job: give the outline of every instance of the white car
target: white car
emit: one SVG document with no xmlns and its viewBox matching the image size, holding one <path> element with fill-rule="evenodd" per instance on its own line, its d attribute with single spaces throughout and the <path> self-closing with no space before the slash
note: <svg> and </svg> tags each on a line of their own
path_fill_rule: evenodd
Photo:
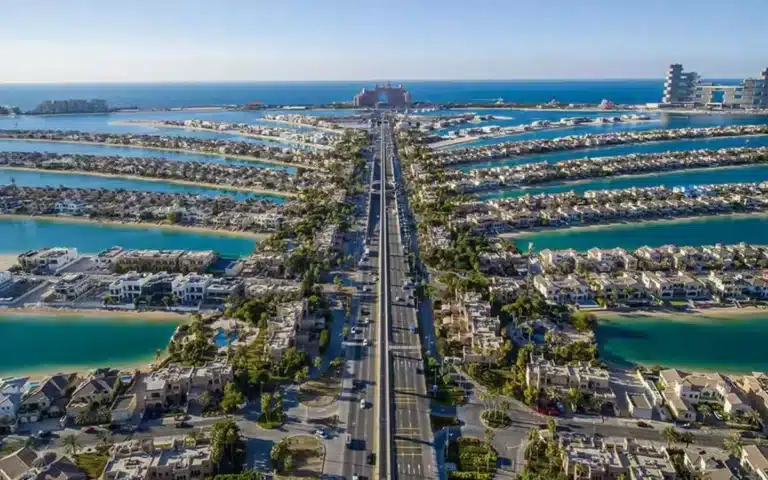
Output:
<svg viewBox="0 0 768 480">
<path fill-rule="evenodd" d="M 399 296 L 397 298 L 396 296 L 396 301 L 403 301 L 403 298 Z"/>
<path fill-rule="evenodd" d="M 365 399 L 361 399 L 360 402 L 360 407 L 361 409 L 365 409 L 367 405 L 367 403 Z"/>
<path fill-rule="evenodd" d="M 363 339 L 362 345 L 365 347 L 367 347 L 369 344 L 369 340 L 367 339 Z"/>
</svg>

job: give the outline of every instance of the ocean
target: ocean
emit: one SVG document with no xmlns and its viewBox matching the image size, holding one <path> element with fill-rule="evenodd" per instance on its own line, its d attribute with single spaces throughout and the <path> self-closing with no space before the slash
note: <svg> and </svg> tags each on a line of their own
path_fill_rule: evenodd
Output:
<svg viewBox="0 0 768 480">
<path fill-rule="evenodd" d="M 3 346 L 0 350 L 0 375 L 25 374 L 56 371 L 75 371 L 83 368 L 116 367 L 129 367 L 137 364 L 148 364 L 154 361 L 156 349 L 165 350 L 171 336 L 179 322 L 142 320 L 139 314 L 136 319 L 101 317 L 38 315 L 7 315 L 0 313 L 0 337 L 3 341 Z"/>
<path fill-rule="evenodd" d="M 213 249 L 226 256 L 248 256 L 256 247 L 256 240 L 249 238 L 204 233 L 169 230 L 151 227 L 137 228 L 139 227 L 61 222 L 37 219 L 21 220 L 0 217 L 0 254 L 13 254 L 44 247 L 61 246 L 77 248 L 80 253 L 96 253 L 102 250 L 116 245 L 131 249 L 177 249 L 200 250 Z"/>
<path fill-rule="evenodd" d="M 747 216 L 737 216 L 721 215 L 685 220 L 663 221 L 640 223 L 628 222 L 581 229 L 575 228 L 526 233 L 513 239 L 521 249 L 527 248 L 528 242 L 533 242 L 536 251 L 547 249 L 567 249 L 572 248 L 578 251 L 586 251 L 591 248 L 608 248 L 621 247 L 631 251 L 646 245 L 655 247 L 671 244 L 683 246 L 692 246 L 713 245 L 717 243 L 732 244 L 743 242 L 763 245 L 768 244 L 768 216 L 761 214 L 754 214 Z"/>
<path fill-rule="evenodd" d="M 84 99 L 97 98 L 106 100 L 110 106 L 153 109 L 189 106 L 212 106 L 240 104 L 256 101 L 272 105 L 323 105 L 350 101 L 361 89 L 375 87 L 375 82 L 351 81 L 347 82 L 260 82 L 238 83 L 157 83 L 135 84 L 110 83 L 74 84 L 0 84 L 0 105 L 13 105 L 25 110 L 30 110 L 44 100 L 78 98 Z M 522 81 L 392 81 L 393 85 L 402 83 L 411 94 L 414 101 L 443 103 L 452 102 L 494 102 L 500 99 L 508 102 L 541 103 L 556 99 L 564 103 L 597 103 L 606 98 L 616 103 L 631 104 L 658 102 L 661 96 L 663 80 L 593 80 L 577 81 L 555 80 Z"/>
<path fill-rule="evenodd" d="M 624 367 L 640 364 L 650 366 L 660 365 L 667 368 L 676 368 L 698 371 L 703 370 L 736 373 L 768 370 L 768 357 L 764 352 L 765 341 L 768 336 L 768 314 L 728 318 L 689 318 L 684 314 L 671 314 L 660 317 L 629 313 L 625 314 L 611 314 L 609 318 L 601 318 L 596 333 L 600 357 L 608 363 Z"/>
</svg>

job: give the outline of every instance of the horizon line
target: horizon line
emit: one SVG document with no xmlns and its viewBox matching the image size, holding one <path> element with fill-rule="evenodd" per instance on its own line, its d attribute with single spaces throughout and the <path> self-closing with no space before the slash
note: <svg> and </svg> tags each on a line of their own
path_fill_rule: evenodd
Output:
<svg viewBox="0 0 768 480">
<path fill-rule="evenodd" d="M 122 85 L 131 84 L 200 84 L 223 83 L 236 84 L 259 83 L 265 84 L 288 83 L 394 83 L 412 82 L 419 83 L 431 82 L 454 83 L 479 82 L 483 83 L 498 82 L 581 82 L 604 81 L 664 81 L 664 77 L 614 77 L 580 78 L 544 77 L 540 78 L 496 78 L 446 79 L 418 78 L 408 79 L 357 79 L 335 80 L 155 80 L 135 80 L 119 81 L 113 80 L 63 81 L 0 81 L 0 85 L 83 85 L 106 84 Z M 710 80 L 743 80 L 751 77 L 706 77 Z"/>
</svg>

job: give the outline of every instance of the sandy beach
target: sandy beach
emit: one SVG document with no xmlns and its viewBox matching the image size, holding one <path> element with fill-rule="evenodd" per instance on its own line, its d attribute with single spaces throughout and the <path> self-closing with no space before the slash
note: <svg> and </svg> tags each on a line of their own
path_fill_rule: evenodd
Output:
<svg viewBox="0 0 768 480">
<path fill-rule="evenodd" d="M 228 154 L 224 154 L 212 152 L 158 147 L 130 145 L 113 143 L 63 140 L 15 138 L 4 137 L 0 136 L 0 140 L 7 141 L 33 142 L 52 143 L 61 143 L 91 145 L 149 150 L 165 151 L 198 155 L 204 155 L 231 158 L 240 160 L 256 162 L 292 167 L 300 167 L 308 169 L 320 169 L 317 167 L 300 165 L 302 164 L 283 162 L 268 158 L 253 157 L 242 155 Z M 123 124 L 130 124 L 130 122 L 123 122 Z"/>
<path fill-rule="evenodd" d="M 289 145 L 298 145 L 323 150 L 330 150 L 332 147 L 328 145 L 323 145 L 292 140 L 285 138 L 272 136 L 253 134 L 236 130 L 217 130 L 198 127 L 194 127 L 179 125 L 172 125 L 163 123 L 159 121 L 130 120 L 124 121 L 111 122 L 111 124 L 120 125 L 136 125 L 153 127 L 158 128 L 172 128 L 205 132 L 221 133 L 231 135 L 236 135 L 279 143 Z M 308 169 L 317 169 L 317 167 L 309 166 Z M 292 165 L 286 163 L 283 165 Z"/>
<path fill-rule="evenodd" d="M 73 317 L 94 318 L 111 318 L 130 321 L 133 320 L 170 321 L 174 323 L 185 323 L 191 320 L 191 315 L 186 313 L 182 314 L 168 311 L 157 311 L 153 310 L 141 311 L 108 310 L 106 309 L 78 309 L 46 307 L 28 307 L 26 308 L 10 308 L 0 309 L 0 317 L 37 316 Z"/>
<path fill-rule="evenodd" d="M 8 269 L 17 263 L 17 254 L 0 254 L 0 271 L 4 271 Z"/>
<path fill-rule="evenodd" d="M 751 306 L 741 308 L 735 307 L 724 307 L 698 308 L 694 310 L 681 311 L 666 309 L 635 309 L 627 311 L 597 310 L 589 313 L 594 313 L 598 318 L 611 319 L 618 319 L 641 318 L 645 319 L 652 318 L 660 320 L 668 320 L 672 318 L 676 320 L 705 321 L 736 319 L 740 319 L 754 317 L 764 317 L 768 318 L 768 309 L 763 309 Z"/>
<path fill-rule="evenodd" d="M 582 226 L 552 227 L 535 228 L 523 231 L 499 234 L 500 238 L 515 239 L 524 239 L 535 235 L 539 233 L 554 232 L 560 232 L 564 234 L 576 233 L 589 230 L 635 228 L 639 226 L 650 224 L 659 224 L 682 223 L 711 220 L 715 218 L 721 218 L 725 217 L 732 218 L 761 217 L 768 216 L 768 212 L 750 213 L 716 214 L 709 215 L 681 217 L 677 218 L 647 219 L 634 221 L 629 219 L 619 223 L 608 223 Z"/>
<path fill-rule="evenodd" d="M 220 230 L 208 228 L 176 225 L 160 224 L 145 222 L 126 222 L 103 220 L 93 220 L 81 217 L 40 215 L 40 216 L 9 214 L 0 214 L 0 222 L 4 219 L 29 220 L 68 223 L 99 225 L 140 229 L 155 228 L 162 230 L 184 232 L 192 232 L 211 235 L 224 236 L 262 240 L 267 238 L 271 235 L 267 233 L 261 233 L 240 231 Z"/>
<path fill-rule="evenodd" d="M 109 178 L 172 184 L 195 187 L 251 193 L 287 197 L 297 197 L 296 193 L 236 186 L 206 183 L 194 182 L 182 180 L 153 178 L 133 175 L 121 175 L 107 174 L 98 172 L 74 170 L 61 170 L 39 169 L 23 167 L 0 166 L 1 170 L 13 170 L 33 172 L 40 172 L 67 175 L 83 175 L 106 178 Z"/>
</svg>

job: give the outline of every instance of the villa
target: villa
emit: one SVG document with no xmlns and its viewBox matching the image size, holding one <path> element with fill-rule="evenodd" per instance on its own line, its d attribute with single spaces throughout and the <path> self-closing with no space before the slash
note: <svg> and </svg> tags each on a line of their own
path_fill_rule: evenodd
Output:
<svg viewBox="0 0 768 480">
<path fill-rule="evenodd" d="M 536 289 L 549 301 L 559 304 L 564 304 L 583 303 L 592 298 L 592 293 L 590 287 L 583 278 L 577 275 L 572 274 L 565 277 L 557 278 L 546 275 L 538 275 L 534 277 L 533 284 Z"/>
<path fill-rule="evenodd" d="M 77 419 L 78 415 L 81 411 L 90 409 L 101 406 L 107 406 L 111 403 L 120 383 L 117 370 L 104 369 L 100 369 L 92 372 L 76 387 L 72 394 L 69 402 L 66 407 L 66 415 L 72 419 Z"/>
<path fill-rule="evenodd" d="M 233 379 L 233 371 L 231 366 L 218 362 L 210 362 L 201 367 L 185 367 L 173 364 L 142 376 L 134 384 L 128 395 L 136 395 L 135 408 L 139 410 L 144 409 L 161 410 L 171 405 L 183 405 L 190 401 L 197 400 L 202 392 L 207 391 L 213 394 L 222 394 L 225 385 Z M 130 399 L 126 402 L 131 403 Z"/>
<path fill-rule="evenodd" d="M 746 471 L 751 473 L 761 480 L 768 480 L 768 449 L 755 445 L 746 445 L 742 448 L 741 465 Z"/>
<path fill-rule="evenodd" d="M 56 274 L 79 259 L 77 249 L 72 248 L 42 248 L 28 251 L 18 256 L 18 262 L 22 269 L 29 272 L 47 274 Z"/>
<path fill-rule="evenodd" d="M 743 400 L 744 395 L 728 378 L 716 373 L 701 373 L 687 374 L 675 369 L 661 370 L 659 375 L 661 384 L 664 388 L 662 394 L 676 419 L 680 421 L 696 421 L 696 411 L 694 406 L 700 403 L 714 403 L 722 406 L 724 412 L 733 415 L 739 416 L 753 409 Z"/>
<path fill-rule="evenodd" d="M 68 457 L 58 455 L 50 450 L 39 454 L 30 448 L 24 447 L 0 458 L 0 479 L 5 480 L 86 480 L 86 473 L 78 468 Z"/>
<path fill-rule="evenodd" d="M 674 299 L 678 298 L 687 299 L 694 299 L 705 298 L 709 296 L 709 291 L 704 282 L 684 272 L 680 272 L 669 274 L 662 272 L 658 272 L 642 271 L 641 278 L 643 283 L 650 293 L 661 299 Z"/>
<path fill-rule="evenodd" d="M 93 285 L 90 276 L 80 272 L 66 274 L 54 285 L 54 292 L 61 298 L 68 300 L 73 300 L 79 297 L 89 290 Z"/>
<path fill-rule="evenodd" d="M 444 303 L 440 313 L 442 317 L 442 325 L 447 331 L 447 339 L 449 343 L 461 346 L 461 357 L 456 361 L 485 363 L 496 361 L 501 353 L 504 340 L 501 335 L 501 324 L 499 318 L 491 315 L 491 307 L 489 303 L 482 300 L 480 294 L 469 292 L 463 292 L 456 303 Z"/>
<path fill-rule="evenodd" d="M 76 376 L 73 374 L 56 374 L 58 375 L 48 376 L 38 384 L 28 384 L 30 388 L 24 392 L 17 415 L 19 423 L 28 423 L 37 421 L 45 416 L 58 416 L 65 413 L 69 398 L 70 393 L 73 389 Z"/>
<path fill-rule="evenodd" d="M 269 355 L 274 361 L 279 361 L 285 351 L 289 348 L 294 347 L 299 350 L 307 350 L 313 333 L 325 327 L 325 318 L 315 315 L 310 315 L 307 310 L 307 299 L 281 303 L 278 307 L 276 316 L 269 319 L 268 324 L 268 338 L 266 347 Z"/>
</svg>

